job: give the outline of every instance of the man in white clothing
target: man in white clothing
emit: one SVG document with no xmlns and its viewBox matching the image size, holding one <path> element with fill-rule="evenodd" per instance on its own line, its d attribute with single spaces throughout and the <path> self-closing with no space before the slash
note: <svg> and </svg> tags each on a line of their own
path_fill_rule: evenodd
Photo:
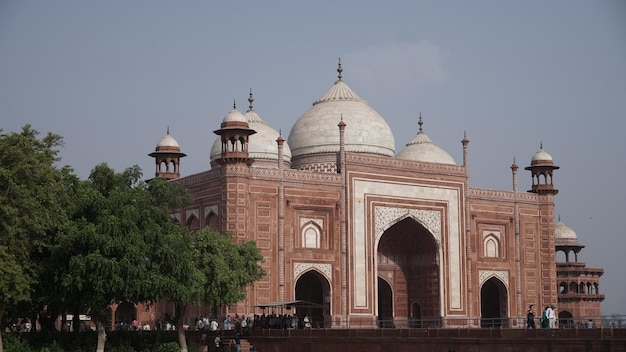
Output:
<svg viewBox="0 0 626 352">
<path fill-rule="evenodd" d="M 553 303 L 547 310 L 546 314 L 549 322 L 549 328 L 555 328 L 556 326 L 556 315 L 555 311 L 556 307 Z"/>
</svg>

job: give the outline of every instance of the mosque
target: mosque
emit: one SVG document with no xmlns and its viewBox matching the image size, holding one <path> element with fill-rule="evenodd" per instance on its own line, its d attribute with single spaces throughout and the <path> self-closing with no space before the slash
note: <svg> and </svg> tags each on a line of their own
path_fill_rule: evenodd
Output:
<svg viewBox="0 0 626 352">
<path fill-rule="evenodd" d="M 235 241 L 256 241 L 264 256 L 265 277 L 248 288 L 247 299 L 231 307 L 224 307 L 217 314 L 260 315 L 262 308 L 279 307 L 291 314 L 309 314 L 319 327 L 460 327 L 524 327 L 527 309 L 532 304 L 538 316 L 546 305 L 555 304 L 562 324 L 575 324 L 579 317 L 599 317 L 603 298 L 598 285 L 604 269 L 589 268 L 577 259 L 582 247 L 575 232 L 554 217 L 556 163 L 542 147 L 530 159 L 531 190 L 518 190 L 518 164 L 511 165 L 513 190 L 498 190 L 470 187 L 468 174 L 468 138 L 461 140 L 463 161 L 459 164 L 425 134 L 420 113 L 417 135 L 396 153 L 393 133 L 383 117 L 345 83 L 339 62 L 338 80 L 295 121 L 287 139 L 267 124 L 253 108 L 253 97 L 250 91 L 249 108 L 244 114 L 233 108 L 215 128 L 216 138 L 210 152 L 210 170 L 181 177 L 181 160 L 185 155 L 169 131 L 150 155 L 157 165 L 155 174 L 184 186 L 193 195 L 194 204 L 171 215 L 182 224 L 195 230 L 207 227 L 232 234 Z M 153 323 L 167 306 L 137 308 L 135 315 Z M 307 302 L 307 306 L 298 308 L 298 302 Z M 191 321 L 199 312 L 189 312 Z"/>
</svg>

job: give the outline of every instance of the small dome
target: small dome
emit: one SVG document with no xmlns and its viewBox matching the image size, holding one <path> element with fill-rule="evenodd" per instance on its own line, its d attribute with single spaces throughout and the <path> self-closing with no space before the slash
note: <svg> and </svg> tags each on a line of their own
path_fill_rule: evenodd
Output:
<svg viewBox="0 0 626 352">
<path fill-rule="evenodd" d="M 267 163 L 261 163 L 260 160 L 274 161 L 278 161 L 278 146 L 276 141 L 280 135 L 279 132 L 270 127 L 254 110 L 252 106 L 253 99 L 251 92 L 249 99 L 250 104 L 249 109 L 243 116 L 245 120 L 248 124 L 249 128 L 257 132 L 249 137 L 248 148 L 249 158 L 256 160 L 251 166 L 267 166 Z M 213 143 L 210 154 L 210 159 L 212 163 L 221 157 L 221 139 L 218 137 Z M 287 143 L 283 143 L 283 161 L 290 164 L 291 160 L 291 151 Z"/>
<path fill-rule="evenodd" d="M 395 144 L 393 135 L 390 128 L 384 119 L 362 99 L 357 96 L 344 81 L 339 78 L 323 97 L 315 101 L 312 107 L 308 110 L 296 121 L 289 134 L 288 141 L 294 157 L 322 153 L 335 153 L 339 151 L 339 129 L 336 125 L 343 119 L 347 126 L 345 133 L 345 148 L 347 152 L 367 153 L 393 157 Z"/>
<path fill-rule="evenodd" d="M 281 134 L 271 127 L 263 120 L 259 116 L 253 109 L 246 111 L 245 116 L 251 129 L 254 129 L 257 133 L 249 137 L 249 143 L 248 147 L 249 157 L 256 160 L 261 159 L 278 160 L 278 145 L 276 141 Z M 283 147 L 283 160 L 290 163 L 291 157 L 291 150 L 288 144 L 284 142 Z"/>
<path fill-rule="evenodd" d="M 531 160 L 531 162 L 546 161 L 553 161 L 553 159 L 551 155 L 542 149 L 538 150 L 533 156 Z"/>
<path fill-rule="evenodd" d="M 229 122 L 247 122 L 247 121 L 243 114 L 234 108 L 233 110 L 229 111 L 225 117 L 224 117 L 222 122 L 224 123 Z"/>
<path fill-rule="evenodd" d="M 578 246 L 583 247 L 578 241 L 577 235 L 575 231 L 571 228 L 563 223 L 560 219 L 555 226 L 554 230 L 555 244 L 558 246 Z"/>
<path fill-rule="evenodd" d="M 396 158 L 401 159 L 424 162 L 456 165 L 454 159 L 446 152 L 435 144 L 422 130 L 422 119 L 420 114 L 419 124 L 420 128 L 418 133 L 412 141 L 406 144 L 406 148 L 397 153 Z"/>
<path fill-rule="evenodd" d="M 577 235 L 575 231 L 568 226 L 563 223 L 564 222 L 559 221 L 555 226 L 554 232 L 555 234 L 555 239 L 570 239 L 577 240 Z"/>
<path fill-rule="evenodd" d="M 543 149 L 543 146 L 541 142 L 540 149 L 540 150 L 536 152 L 533 156 L 531 160 L 531 166 L 552 165 L 553 165 L 553 160 L 552 156 Z"/>
<path fill-rule="evenodd" d="M 163 147 L 167 147 L 180 148 L 180 147 L 178 143 L 173 137 L 169 135 L 169 129 L 168 132 L 157 144 L 156 148 L 158 149 Z"/>
</svg>

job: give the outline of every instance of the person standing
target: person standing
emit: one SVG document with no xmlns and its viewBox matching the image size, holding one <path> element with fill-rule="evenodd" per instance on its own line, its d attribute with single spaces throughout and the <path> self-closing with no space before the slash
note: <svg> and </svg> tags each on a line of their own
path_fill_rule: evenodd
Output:
<svg viewBox="0 0 626 352">
<path fill-rule="evenodd" d="M 533 309 L 533 305 L 530 305 L 527 314 L 527 322 L 526 327 L 530 329 L 534 329 L 536 328 L 535 323 L 535 315 Z"/>
<path fill-rule="evenodd" d="M 241 352 L 241 345 L 240 338 L 240 334 L 237 332 L 235 336 L 235 344 L 236 352 Z"/>
<path fill-rule="evenodd" d="M 548 320 L 549 328 L 555 328 L 556 326 L 556 315 L 555 311 L 556 307 L 553 303 L 547 310 L 546 313 Z"/>
<path fill-rule="evenodd" d="M 549 306 L 546 306 L 542 313 L 541 320 L 541 328 L 548 328 L 549 326 L 548 314 Z"/>
</svg>

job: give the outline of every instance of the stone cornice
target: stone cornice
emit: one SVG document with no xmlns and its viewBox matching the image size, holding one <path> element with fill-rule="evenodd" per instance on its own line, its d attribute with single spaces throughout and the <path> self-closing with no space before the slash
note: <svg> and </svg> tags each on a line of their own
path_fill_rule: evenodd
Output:
<svg viewBox="0 0 626 352">
<path fill-rule="evenodd" d="M 500 201 L 515 201 L 515 192 L 511 191 L 499 190 L 488 189 L 480 188 L 469 188 L 469 197 L 472 198 L 488 199 Z M 517 192 L 517 201 L 528 201 L 535 202 L 540 200 L 542 198 L 538 194 L 526 192 Z"/>
<path fill-rule="evenodd" d="M 465 175 L 465 168 L 462 166 L 446 164 L 428 163 L 410 160 L 382 157 L 377 157 L 365 154 L 349 153 L 346 156 L 346 162 L 348 165 L 355 164 L 366 166 L 375 166 L 386 167 L 392 169 L 398 169 L 398 168 L 424 172 L 442 173 L 452 175 Z"/>
</svg>

